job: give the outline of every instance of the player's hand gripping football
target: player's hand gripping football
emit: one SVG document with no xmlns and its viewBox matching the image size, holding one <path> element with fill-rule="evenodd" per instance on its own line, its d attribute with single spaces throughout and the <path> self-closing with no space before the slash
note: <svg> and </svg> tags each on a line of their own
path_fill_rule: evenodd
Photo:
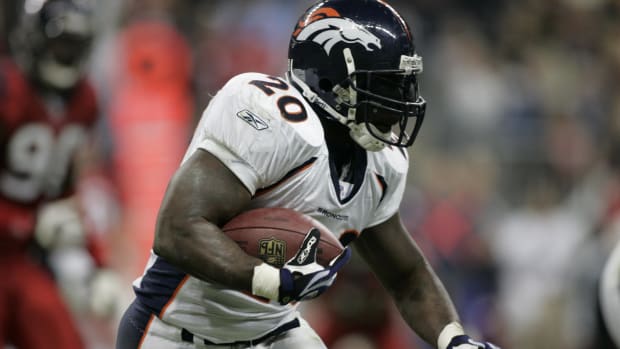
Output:
<svg viewBox="0 0 620 349">
<path fill-rule="evenodd" d="M 334 281 L 340 268 L 345 265 L 351 256 L 350 248 L 345 248 L 342 253 L 333 259 L 326 268 L 315 262 L 320 238 L 320 231 L 316 229 L 311 229 L 302 242 L 295 256 L 288 261 L 280 270 L 263 263 L 255 268 L 252 285 L 253 294 L 275 300 L 284 305 L 293 301 L 300 301 L 315 298 L 324 292 Z"/>
<path fill-rule="evenodd" d="M 304 239 L 296 255 L 285 264 L 280 270 L 280 284 L 278 301 L 282 304 L 315 298 L 325 291 L 334 281 L 340 268 L 349 260 L 351 254 L 350 249 L 345 248 L 342 253 L 331 261 L 328 267 L 324 267 L 316 262 L 316 258 L 320 236 L 320 231 L 316 229 L 311 229 Z"/>
</svg>

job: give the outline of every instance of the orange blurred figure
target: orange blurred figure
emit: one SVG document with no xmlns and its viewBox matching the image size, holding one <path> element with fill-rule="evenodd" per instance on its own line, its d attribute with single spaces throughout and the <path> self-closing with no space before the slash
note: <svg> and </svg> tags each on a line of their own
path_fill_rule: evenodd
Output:
<svg viewBox="0 0 620 349">
<path fill-rule="evenodd" d="M 191 51 L 184 37 L 170 24 L 157 20 L 144 19 L 131 22 L 119 36 L 118 69 L 112 83 L 109 113 L 111 131 L 114 143 L 113 166 L 124 215 L 121 224 L 121 232 L 128 241 L 123 245 L 132 250 L 122 254 L 134 260 L 126 261 L 133 278 L 146 261 L 153 237 L 152 233 L 159 204 L 163 196 L 167 181 L 177 167 L 187 145 L 188 129 L 192 121 L 194 103 L 190 85 L 190 76 L 192 69 Z"/>
</svg>

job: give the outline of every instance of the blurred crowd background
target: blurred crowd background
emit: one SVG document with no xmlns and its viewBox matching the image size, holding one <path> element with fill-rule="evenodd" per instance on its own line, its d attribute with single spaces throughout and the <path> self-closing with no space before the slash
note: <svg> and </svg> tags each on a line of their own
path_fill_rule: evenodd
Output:
<svg viewBox="0 0 620 349">
<path fill-rule="evenodd" d="M 613 0 L 391 0 L 391 4 L 402 13 L 411 26 L 426 68 L 420 79 L 421 92 L 428 102 L 427 115 L 417 143 L 411 148 L 410 183 L 400 213 L 449 290 L 468 330 L 505 348 L 550 349 L 612 349 L 600 320 L 596 285 L 606 257 L 620 236 L 620 79 L 620 3 Z M 78 303 L 74 311 L 90 348 L 112 348 L 117 317 L 132 297 L 130 282 L 141 274 L 151 242 L 155 218 L 167 181 L 179 163 L 198 117 L 214 93 L 228 78 L 250 70 L 279 75 L 285 72 L 288 42 L 297 18 L 314 1 L 266 0 L 187 1 L 161 0 L 101 0 L 97 5 L 97 36 L 93 44 L 88 73 L 94 81 L 102 111 L 97 150 L 92 155 L 96 170 L 82 181 L 94 229 L 106 243 L 110 264 L 121 276 L 122 284 L 117 290 L 117 315 L 102 319 L 82 314 Z M 325 296 L 303 306 L 304 313 L 333 349 L 429 348 L 408 331 L 374 279 L 355 258 Z M 0 51 L 7 51 L 7 41 L 23 4 L 22 0 L 3 0 L 0 4 Z"/>
</svg>

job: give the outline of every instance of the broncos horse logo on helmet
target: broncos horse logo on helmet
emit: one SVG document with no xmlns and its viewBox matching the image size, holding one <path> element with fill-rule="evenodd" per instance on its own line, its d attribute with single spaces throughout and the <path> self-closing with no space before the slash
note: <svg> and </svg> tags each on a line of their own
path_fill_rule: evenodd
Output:
<svg viewBox="0 0 620 349">
<path fill-rule="evenodd" d="M 348 18 L 336 17 L 326 17 L 314 21 L 300 29 L 295 36 L 296 40 L 301 41 L 310 40 L 322 46 L 328 55 L 333 47 L 339 42 L 354 43 L 358 43 L 365 47 L 367 51 L 372 51 L 374 47 L 380 49 L 381 47 L 380 39 L 362 26 L 357 24 L 352 20 Z"/>
<path fill-rule="evenodd" d="M 425 112 L 426 101 L 419 95 L 416 75 L 422 72 L 422 58 L 416 54 L 411 31 L 401 15 L 383 0 L 326 0 L 311 7 L 302 15 L 292 35 L 289 47 L 289 66 L 287 77 L 323 117 L 335 120 L 348 127 L 351 138 L 367 150 L 378 151 L 388 145 L 406 147 L 412 144 L 420 128 Z M 365 6 L 361 6 L 359 1 L 363 1 Z M 393 125 L 390 129 L 384 125 Z"/>
</svg>

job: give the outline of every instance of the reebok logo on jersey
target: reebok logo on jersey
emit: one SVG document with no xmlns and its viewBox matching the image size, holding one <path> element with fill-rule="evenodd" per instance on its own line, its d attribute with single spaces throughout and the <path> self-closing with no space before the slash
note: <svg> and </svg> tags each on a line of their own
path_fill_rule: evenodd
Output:
<svg viewBox="0 0 620 349">
<path fill-rule="evenodd" d="M 252 112 L 246 109 L 244 109 L 236 114 L 236 115 L 247 123 L 254 128 L 260 131 L 261 130 L 267 129 L 269 127 L 267 123 L 260 118 L 259 116 Z"/>
</svg>

